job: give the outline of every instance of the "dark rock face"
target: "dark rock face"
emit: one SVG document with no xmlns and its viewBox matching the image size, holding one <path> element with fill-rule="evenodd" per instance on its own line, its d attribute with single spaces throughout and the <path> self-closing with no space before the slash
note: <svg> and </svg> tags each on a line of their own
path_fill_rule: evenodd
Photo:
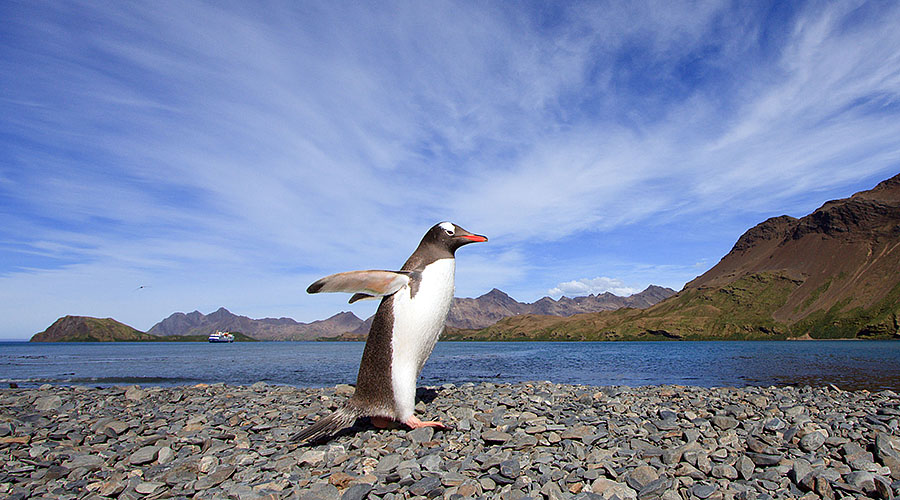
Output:
<svg viewBox="0 0 900 500">
<path fill-rule="evenodd" d="M 732 252 L 741 252 L 752 248 L 762 241 L 782 240 L 792 233 L 799 219 L 785 215 L 782 216 L 770 218 L 754 227 L 749 230 L 740 237 L 734 246 Z"/>
<path fill-rule="evenodd" d="M 622 297 L 608 293 L 571 298 L 563 296 L 558 301 L 546 296 L 533 303 L 521 303 L 496 288 L 477 298 L 455 298 L 447 319 L 447 326 L 454 328 L 468 329 L 483 328 L 492 325 L 502 319 L 513 316 L 528 314 L 568 317 L 576 314 L 614 310 L 626 307 L 639 309 L 649 307 L 675 294 L 673 289 L 651 285 L 642 292 L 626 297 Z"/>
</svg>

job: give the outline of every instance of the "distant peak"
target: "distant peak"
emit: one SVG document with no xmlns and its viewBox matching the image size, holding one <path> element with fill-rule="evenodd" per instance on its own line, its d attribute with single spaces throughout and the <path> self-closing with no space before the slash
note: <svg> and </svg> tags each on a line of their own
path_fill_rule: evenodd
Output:
<svg viewBox="0 0 900 500">
<path fill-rule="evenodd" d="M 343 311 L 341 312 L 336 314 L 328 318 L 329 320 L 332 319 L 343 319 L 345 318 L 350 319 L 352 318 L 359 319 L 353 312 L 347 311 Z"/>
<path fill-rule="evenodd" d="M 509 295 L 502 291 L 496 288 L 493 288 L 493 289 L 481 296 L 482 297 L 500 297 L 509 298 Z"/>
</svg>

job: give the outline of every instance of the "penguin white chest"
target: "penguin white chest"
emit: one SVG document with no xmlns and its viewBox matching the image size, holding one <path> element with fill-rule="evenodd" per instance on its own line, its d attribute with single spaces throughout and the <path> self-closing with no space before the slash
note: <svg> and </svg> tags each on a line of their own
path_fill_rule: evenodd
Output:
<svg viewBox="0 0 900 500">
<path fill-rule="evenodd" d="M 404 419 L 413 415 L 416 379 L 430 354 L 443 328 L 454 294 L 455 258 L 439 259 L 424 268 L 415 296 L 408 287 L 394 294 L 393 303 L 394 325 L 392 339 L 392 382 L 397 416 Z"/>
</svg>

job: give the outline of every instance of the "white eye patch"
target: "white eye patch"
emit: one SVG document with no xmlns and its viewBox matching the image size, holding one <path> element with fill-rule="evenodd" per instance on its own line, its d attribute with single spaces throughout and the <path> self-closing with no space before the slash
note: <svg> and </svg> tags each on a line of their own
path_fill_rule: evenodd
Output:
<svg viewBox="0 0 900 500">
<path fill-rule="evenodd" d="M 452 235 L 455 231 L 455 228 L 453 224 L 449 222 L 443 222 L 438 225 L 447 232 Z"/>
</svg>

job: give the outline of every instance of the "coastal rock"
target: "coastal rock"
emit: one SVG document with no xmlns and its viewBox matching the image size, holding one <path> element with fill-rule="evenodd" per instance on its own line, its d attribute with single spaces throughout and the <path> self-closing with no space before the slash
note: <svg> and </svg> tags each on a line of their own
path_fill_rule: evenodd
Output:
<svg viewBox="0 0 900 500">
<path fill-rule="evenodd" d="M 39 398 L 35 401 L 35 410 L 44 412 L 47 411 L 52 411 L 58 409 L 62 404 L 62 399 L 58 396 L 55 395 L 51 396 L 47 396 Z"/>
<path fill-rule="evenodd" d="M 709 388 L 670 386 L 632 388 L 576 386 L 543 382 L 444 385 L 429 389 L 429 400 L 419 402 L 417 411 L 447 422 L 452 428 L 440 432 L 373 428 L 364 420 L 329 441 L 310 445 L 293 442 L 289 436 L 325 416 L 348 397 L 331 388 L 311 389 L 271 385 L 229 386 L 222 384 L 140 389 L 147 394 L 131 401 L 124 396 L 128 388 L 84 388 L 0 389 L 0 463 L 0 497 L 115 498 L 123 500 L 146 498 L 320 499 L 485 498 L 630 499 L 813 497 L 824 498 L 860 497 L 887 498 L 898 493 L 890 465 L 897 452 L 894 416 L 885 411 L 900 407 L 900 398 L 894 392 L 834 391 L 828 388 L 790 387 Z M 38 397 L 58 396 L 68 411 L 43 415 L 33 406 Z M 803 442 L 813 433 L 827 436 L 822 444 Z M 786 425 L 778 430 L 765 429 L 776 418 Z M 464 420 L 470 423 L 465 429 L 455 423 Z"/>
<path fill-rule="evenodd" d="M 132 454 L 129 458 L 129 463 L 132 465 L 143 465 L 155 461 L 159 452 L 160 448 L 155 446 L 147 446 L 139 449 Z"/>
<path fill-rule="evenodd" d="M 801 449 L 808 452 L 815 451 L 825 443 L 826 435 L 822 432 L 815 431 L 805 435 L 800 440 L 799 445 Z"/>
</svg>

